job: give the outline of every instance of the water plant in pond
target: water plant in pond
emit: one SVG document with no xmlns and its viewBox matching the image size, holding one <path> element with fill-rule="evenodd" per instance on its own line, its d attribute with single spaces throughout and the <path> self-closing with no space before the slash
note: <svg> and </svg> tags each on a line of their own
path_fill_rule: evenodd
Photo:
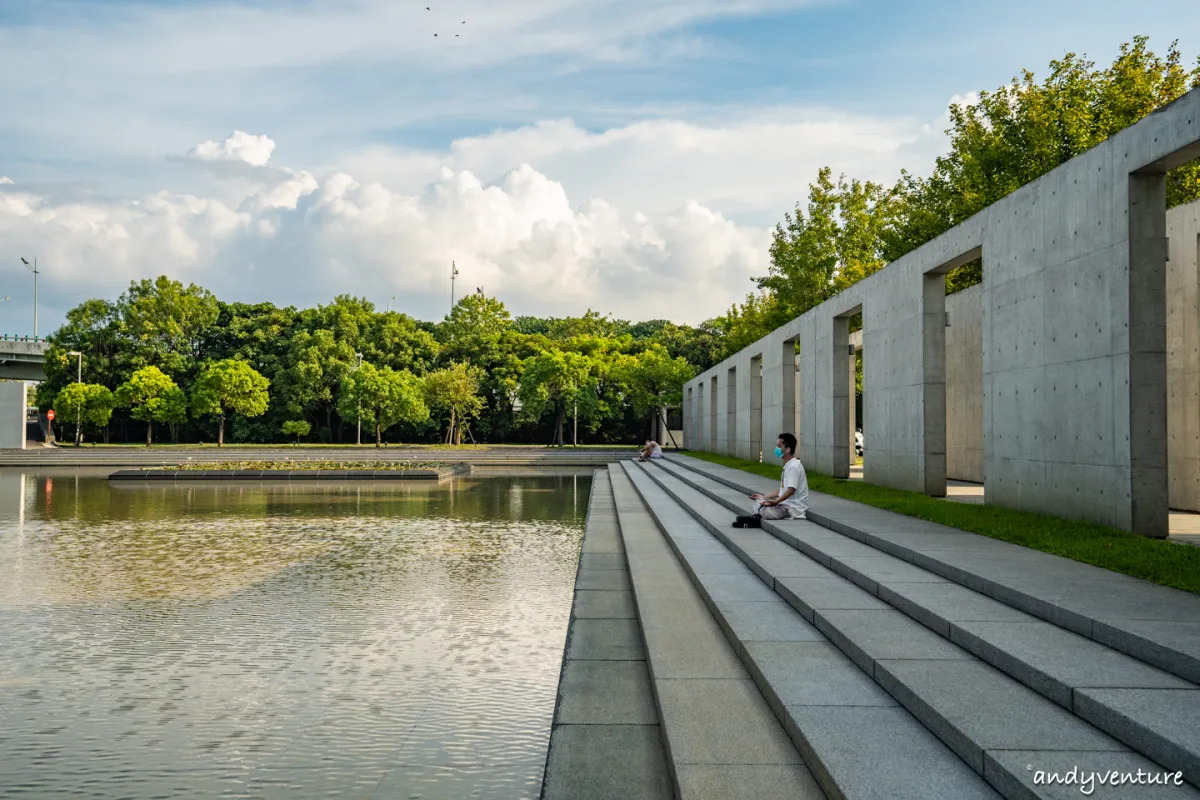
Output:
<svg viewBox="0 0 1200 800">
<path fill-rule="evenodd" d="M 326 460 L 302 460 L 281 459 L 277 460 L 250 460 L 209 463 L 192 461 L 176 465 L 148 467 L 143 469 L 191 471 L 199 470 L 242 471 L 279 471 L 316 470 L 335 471 L 358 470 L 388 471 L 409 470 L 435 470 L 449 465 L 439 462 L 413 461 L 369 461 L 361 462 Z"/>
</svg>

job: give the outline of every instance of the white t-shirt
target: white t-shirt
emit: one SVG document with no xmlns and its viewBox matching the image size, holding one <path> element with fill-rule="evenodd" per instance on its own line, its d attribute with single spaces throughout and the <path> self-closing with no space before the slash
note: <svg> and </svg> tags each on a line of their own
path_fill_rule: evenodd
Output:
<svg viewBox="0 0 1200 800">
<path fill-rule="evenodd" d="M 794 457 L 784 464 L 781 478 L 780 495 L 789 488 L 795 489 L 793 494 L 780 504 L 788 509 L 790 517 L 796 519 L 805 518 L 808 505 L 808 485 L 805 471 L 799 459 Z"/>
<path fill-rule="evenodd" d="M 662 452 L 660 447 L 658 443 L 654 442 L 651 443 L 649 457 L 652 458 L 662 458 Z"/>
</svg>

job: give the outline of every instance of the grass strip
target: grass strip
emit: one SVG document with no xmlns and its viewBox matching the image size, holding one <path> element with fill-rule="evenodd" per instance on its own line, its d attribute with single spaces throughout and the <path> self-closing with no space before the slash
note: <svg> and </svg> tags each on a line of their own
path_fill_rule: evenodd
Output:
<svg viewBox="0 0 1200 800">
<path fill-rule="evenodd" d="M 807 472 L 810 490 L 1039 550 L 1200 595 L 1200 547 L 1185 543 L 1149 538 L 1098 524 L 987 505 L 965 504 L 853 480 L 838 479 L 812 472 Z M 689 456 L 776 480 L 780 479 L 780 466 L 706 452 L 688 451 Z"/>
</svg>

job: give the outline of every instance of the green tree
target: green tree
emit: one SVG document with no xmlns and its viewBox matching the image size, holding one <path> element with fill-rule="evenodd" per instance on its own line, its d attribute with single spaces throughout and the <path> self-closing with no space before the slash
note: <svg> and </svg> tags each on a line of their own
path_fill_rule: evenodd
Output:
<svg viewBox="0 0 1200 800">
<path fill-rule="evenodd" d="M 440 349 L 438 342 L 431 333 L 420 328 L 415 320 L 407 315 L 396 312 L 387 312 L 375 316 L 368 328 L 361 347 L 365 360 L 380 366 L 389 366 L 395 369 L 406 369 L 421 376 L 432 369 L 437 360 Z"/>
<path fill-rule="evenodd" d="M 108 388 L 101 385 L 76 382 L 64 387 L 57 395 L 54 400 L 56 415 L 67 421 L 75 424 L 75 446 L 80 447 L 84 425 L 89 425 L 95 428 L 103 428 L 107 426 L 116 404 L 113 394 Z"/>
<path fill-rule="evenodd" d="M 294 334 L 286 356 L 287 367 L 276 374 L 276 387 L 286 410 L 291 414 L 323 414 L 326 429 L 332 432 L 332 415 L 335 405 L 338 386 L 354 367 L 354 350 L 350 343 L 338 339 L 331 329 L 309 329 L 303 326 Z"/>
<path fill-rule="evenodd" d="M 282 423 L 281 430 L 284 435 L 296 437 L 296 446 L 298 446 L 300 438 L 309 434 L 311 430 L 311 426 L 309 422 L 304 420 L 289 420 Z"/>
<path fill-rule="evenodd" d="M 128 357 L 128 346 L 122 335 L 117 306 L 112 302 L 101 299 L 89 299 L 67 312 L 66 322 L 49 336 L 45 360 L 46 379 L 38 384 L 38 406 L 44 410 L 49 408 L 58 392 L 78 378 L 78 357 L 68 355 L 72 352 L 84 352 L 82 380 L 86 383 L 118 385 Z"/>
<path fill-rule="evenodd" d="M 212 415 L 218 418 L 217 446 L 223 446 L 225 418 L 232 413 L 248 417 L 258 416 L 267 410 L 269 380 L 244 361 L 233 359 L 204 362 L 192 390 L 192 409 L 196 416 Z"/>
<path fill-rule="evenodd" d="M 397 371 L 387 367 L 380 367 L 364 362 L 360 368 L 348 374 L 342 382 L 338 400 L 339 414 L 346 419 L 361 419 L 375 425 L 376 446 L 381 447 L 383 430 L 399 422 L 419 423 L 429 418 L 429 410 L 424 401 L 421 380 L 404 370 Z"/>
<path fill-rule="evenodd" d="M 504 435 L 513 422 L 513 407 L 522 368 L 522 360 L 528 353 L 528 336 L 514 329 L 510 314 L 501 301 L 481 294 L 473 294 L 461 299 L 439 326 L 438 336 L 443 346 L 440 355 L 441 364 L 467 361 L 482 370 L 481 393 L 486 402 L 485 409 L 481 414 L 480 427 L 484 432 Z"/>
<path fill-rule="evenodd" d="M 155 422 L 177 424 L 186 420 L 186 396 L 173 380 L 156 367 L 150 366 L 137 370 L 129 380 L 118 388 L 115 397 L 117 406 L 130 409 L 130 414 L 133 419 L 146 422 L 146 447 L 152 446 L 153 426 Z"/>
<path fill-rule="evenodd" d="M 1072 53 L 1051 62 L 1048 76 L 1039 84 L 1029 69 L 997 91 L 981 92 L 977 104 L 950 105 L 950 152 L 937 159 L 933 173 L 923 179 L 905 173 L 896 189 L 902 212 L 884 236 L 884 256 L 891 262 L 977 213 L 984 208 L 1136 122 L 1200 84 L 1200 66 L 1188 73 L 1174 41 L 1163 59 L 1149 50 L 1147 37 L 1139 36 L 1121 46 L 1119 55 L 1108 69 L 1097 69 L 1094 63 Z M 1168 173 L 1168 208 L 1200 197 L 1200 163 L 1192 162 Z M 980 262 L 966 265 L 947 279 L 951 292 L 982 280 Z"/>
<path fill-rule="evenodd" d="M 152 281 L 148 279 L 133 282 L 117 303 L 123 335 L 129 339 L 129 367 L 134 370 L 143 366 L 157 366 L 174 378 L 191 377 L 204 354 L 204 346 L 219 316 L 219 304 L 211 292 L 193 284 L 185 286 L 180 282 L 161 276 Z"/>
<path fill-rule="evenodd" d="M 464 362 L 459 362 L 426 375 L 423 382 L 425 402 L 432 411 L 437 412 L 447 420 L 447 430 L 444 443 L 456 445 L 461 444 L 463 426 L 480 414 L 485 404 L 479 393 L 482 371 Z"/>
<path fill-rule="evenodd" d="M 625 383 L 630 391 L 629 399 L 633 412 L 649 422 L 661 409 L 677 407 L 682 403 L 682 386 L 696 374 L 692 365 L 682 358 L 672 358 L 664 347 L 657 344 L 626 362 L 624 366 L 627 371 Z"/>
<path fill-rule="evenodd" d="M 522 413 L 532 419 L 537 420 L 549 409 L 555 414 L 553 445 L 564 446 L 563 425 L 568 409 L 587 392 L 592 365 L 590 359 L 579 353 L 566 352 L 556 348 L 543 350 L 525 361 L 521 372 L 518 393 L 523 406 Z"/>
</svg>

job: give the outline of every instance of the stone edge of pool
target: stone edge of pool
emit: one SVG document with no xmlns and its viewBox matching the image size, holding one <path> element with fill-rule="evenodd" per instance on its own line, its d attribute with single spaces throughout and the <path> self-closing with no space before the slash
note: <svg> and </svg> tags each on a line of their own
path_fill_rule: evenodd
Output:
<svg viewBox="0 0 1200 800">
<path fill-rule="evenodd" d="M 214 470 L 126 469 L 113 472 L 108 476 L 108 480 L 131 481 L 194 481 L 199 480 L 240 481 L 287 480 L 446 480 L 457 475 L 470 473 L 474 467 L 468 463 L 460 463 L 434 469 L 398 470 L 347 470 L 343 469 L 323 470 Z"/>
</svg>

